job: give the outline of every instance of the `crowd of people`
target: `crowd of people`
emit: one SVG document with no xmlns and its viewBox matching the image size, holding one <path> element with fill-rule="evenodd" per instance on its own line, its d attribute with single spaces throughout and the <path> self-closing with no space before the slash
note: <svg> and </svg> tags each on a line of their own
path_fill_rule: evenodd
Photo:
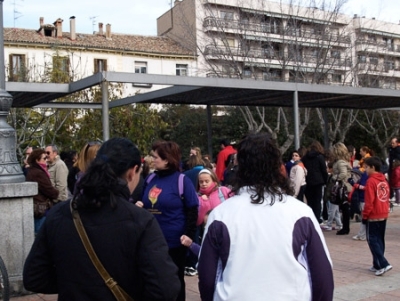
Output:
<svg viewBox="0 0 400 301">
<path fill-rule="evenodd" d="M 359 231 L 354 240 L 367 240 L 373 257 L 372 270 L 378 277 L 393 268 L 384 256 L 384 239 L 390 196 L 393 195 L 394 204 L 400 204 L 400 145 L 394 137 L 389 152 L 388 167 L 366 146 L 360 147 L 358 159 L 355 147 L 337 143 L 326 151 L 317 140 L 291 153 L 291 159 L 285 164 L 274 140 L 267 134 L 247 134 L 236 146 L 226 139 L 220 141 L 220 149 L 214 165 L 209 155 L 201 155 L 201 147 L 191 147 L 187 161 L 183 163 L 180 146 L 172 141 L 155 141 L 148 156 L 143 156 L 130 140 L 115 137 L 104 143 L 89 142 L 78 152 L 60 153 L 56 145 L 47 145 L 44 149 L 27 147 L 24 168 L 27 180 L 38 182 L 38 195 L 34 196 L 35 241 L 24 268 L 24 283 L 27 290 L 44 293 L 58 293 L 60 298 L 85 300 L 110 299 L 115 293 L 96 271 L 97 267 L 78 234 L 77 218 L 85 230 L 98 259 L 123 291 L 135 300 L 185 300 L 185 275 L 199 275 L 199 287 L 202 300 L 261 300 L 266 284 L 273 300 L 296 299 L 331 300 L 333 295 L 332 264 L 322 231 L 337 230 L 336 235 L 349 235 L 351 217 L 361 222 Z M 333 201 L 333 186 L 340 181 L 348 194 L 340 203 Z M 263 270 L 274 271 L 270 273 L 257 273 Z M 88 268 L 81 274 L 81 266 Z"/>
</svg>

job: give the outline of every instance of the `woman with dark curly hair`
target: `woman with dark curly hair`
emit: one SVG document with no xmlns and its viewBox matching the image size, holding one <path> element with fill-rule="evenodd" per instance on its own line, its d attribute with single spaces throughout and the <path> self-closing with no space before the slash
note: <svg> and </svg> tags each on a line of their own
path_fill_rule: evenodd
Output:
<svg viewBox="0 0 400 301">
<path fill-rule="evenodd" d="M 36 239 L 24 266 L 23 280 L 25 288 L 30 291 L 48 294 L 58 294 L 59 300 L 115 300 L 114 295 L 96 269 L 83 244 L 74 223 L 79 215 L 93 249 L 105 269 L 124 291 L 135 301 L 164 300 L 175 301 L 180 288 L 176 267 L 169 256 L 167 245 L 157 222 L 151 214 L 129 202 L 130 195 L 139 181 L 141 166 L 141 158 L 139 150 L 131 141 L 121 138 L 113 138 L 103 144 L 86 172 L 77 184 L 77 192 L 72 201 L 62 202 L 52 208 Z"/>
<path fill-rule="evenodd" d="M 333 277 L 331 261 L 321 229 L 310 208 L 290 195 L 293 194 L 289 181 L 281 171 L 282 162 L 280 150 L 268 134 L 248 134 L 238 145 L 237 152 L 238 169 L 233 184 L 233 196 L 211 211 L 208 219 L 198 265 L 200 294 L 203 301 L 221 300 L 247 300 L 258 301 L 265 300 L 267 293 L 270 300 L 333 300 Z"/>
<path fill-rule="evenodd" d="M 42 149 L 36 149 L 32 151 L 27 160 L 28 165 L 26 181 L 38 182 L 38 194 L 33 197 L 34 207 L 34 229 L 35 235 L 39 230 L 46 219 L 46 215 L 49 209 L 54 205 L 53 200 L 57 200 L 59 193 L 59 191 L 52 185 L 46 163 L 47 159 L 46 152 Z"/>
</svg>

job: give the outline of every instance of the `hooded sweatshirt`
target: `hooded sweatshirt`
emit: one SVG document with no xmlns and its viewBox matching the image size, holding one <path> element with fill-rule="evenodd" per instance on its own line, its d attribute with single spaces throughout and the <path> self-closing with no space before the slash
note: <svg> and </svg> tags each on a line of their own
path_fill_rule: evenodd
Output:
<svg viewBox="0 0 400 301">
<path fill-rule="evenodd" d="M 384 175 L 378 171 L 374 173 L 370 174 L 365 187 L 365 192 L 364 197 L 365 201 L 365 205 L 364 209 L 362 213 L 363 219 L 373 220 L 376 219 L 385 219 L 388 217 L 389 207 L 389 203 L 390 191 L 389 186 Z"/>
</svg>

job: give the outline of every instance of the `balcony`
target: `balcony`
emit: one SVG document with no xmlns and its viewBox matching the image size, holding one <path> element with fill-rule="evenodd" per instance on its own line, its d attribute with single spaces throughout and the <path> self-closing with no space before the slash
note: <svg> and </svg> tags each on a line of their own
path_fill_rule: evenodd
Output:
<svg viewBox="0 0 400 301">
<path fill-rule="evenodd" d="M 288 62 L 306 64 L 321 64 L 325 66 L 344 67 L 351 67 L 351 60 L 331 57 L 322 58 L 318 58 L 317 56 L 309 54 L 308 55 L 304 55 L 298 52 L 290 52 L 285 54 L 283 51 L 267 48 L 260 48 L 256 49 L 250 48 L 246 49 L 233 47 L 227 48 L 225 46 L 221 46 L 207 45 L 204 51 L 204 55 L 210 59 L 213 59 L 210 56 L 218 57 L 220 59 L 231 59 L 232 56 L 240 58 L 250 58 L 266 60 L 276 60 L 281 62 L 285 61 Z"/>
<path fill-rule="evenodd" d="M 346 44 L 350 43 L 350 36 L 345 34 L 341 35 L 327 32 L 320 32 L 313 30 L 305 30 L 305 29 L 287 26 L 287 27 L 273 23 L 262 22 L 260 23 L 254 23 L 247 21 L 241 21 L 230 19 L 225 19 L 213 17 L 206 17 L 203 22 L 203 26 L 206 31 L 214 29 L 218 31 L 230 29 L 238 31 L 242 33 L 247 32 L 274 34 L 282 36 L 295 37 L 312 40 L 320 40 Z"/>
</svg>

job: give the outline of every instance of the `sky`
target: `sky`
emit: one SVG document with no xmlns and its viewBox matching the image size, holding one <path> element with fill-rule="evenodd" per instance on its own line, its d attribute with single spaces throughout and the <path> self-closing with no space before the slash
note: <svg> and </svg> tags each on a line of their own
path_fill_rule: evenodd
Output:
<svg viewBox="0 0 400 301">
<path fill-rule="evenodd" d="M 57 0 L 53 1 L 45 0 L 4 0 L 3 5 L 3 26 L 30 29 L 39 29 L 39 18 L 43 17 L 46 24 L 52 24 L 58 17 L 64 20 L 63 31 L 69 31 L 69 19 L 72 15 L 76 17 L 76 32 L 88 34 L 98 30 L 98 23 L 101 22 L 105 25 L 110 23 L 112 32 L 119 33 L 145 35 L 157 35 L 157 18 L 167 11 L 171 6 L 174 0 L 122 0 L 104 1 L 82 0 L 69 0 L 65 1 Z M 397 0 L 348 0 L 347 4 L 344 6 L 343 13 L 352 16 L 356 14 L 370 18 L 374 17 L 379 20 L 387 21 L 395 23 L 399 23 L 400 19 L 400 6 Z"/>
</svg>

